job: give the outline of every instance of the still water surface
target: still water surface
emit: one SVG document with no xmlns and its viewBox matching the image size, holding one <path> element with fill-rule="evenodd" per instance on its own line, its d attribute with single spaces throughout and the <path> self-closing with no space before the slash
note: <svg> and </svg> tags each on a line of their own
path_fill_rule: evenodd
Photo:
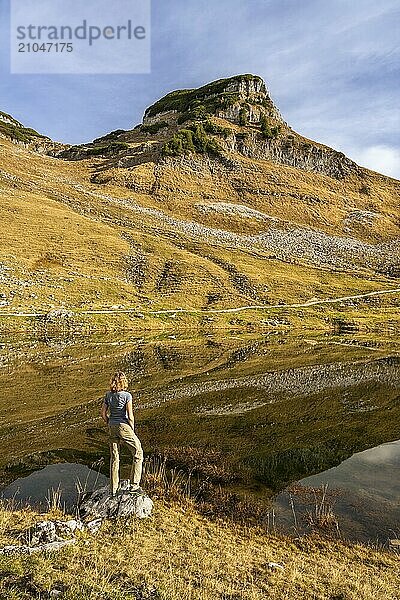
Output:
<svg viewBox="0 0 400 600">
<path fill-rule="evenodd" d="M 2 491 L 2 498 L 12 500 L 15 506 L 23 506 L 27 504 L 40 511 L 46 511 L 53 505 L 62 507 L 72 512 L 82 491 L 91 491 L 108 484 L 108 478 L 100 473 L 88 468 L 86 465 L 69 463 L 58 463 L 49 465 L 25 477 L 16 479 Z"/>
<path fill-rule="evenodd" d="M 85 465 L 100 464 L 103 475 L 107 475 L 108 450 L 106 430 L 99 417 L 99 407 L 111 373 L 117 369 L 125 369 L 130 380 L 136 409 L 137 431 L 147 453 L 159 452 L 168 455 L 171 464 L 190 470 L 216 484 L 275 501 L 277 520 L 292 528 L 293 509 L 287 510 L 288 488 L 296 482 L 306 488 L 328 484 L 328 489 L 344 489 L 341 496 L 335 495 L 333 509 L 344 534 L 361 539 L 394 538 L 393 532 L 399 530 L 399 441 L 400 411 L 400 359 L 397 339 L 354 336 L 318 336 L 311 333 L 300 337 L 272 333 L 261 337 L 234 334 L 221 337 L 206 334 L 193 338 L 178 336 L 143 339 L 96 337 L 82 339 L 21 337 L 0 340 L 0 384 L 3 391 L 0 403 L 0 477 L 4 488 L 13 483 L 22 491 L 29 475 L 30 496 L 41 495 L 56 484 L 53 475 L 66 486 L 73 478 L 66 465 L 43 470 L 45 466 L 59 462 Z"/>
<path fill-rule="evenodd" d="M 400 441 L 389 443 L 355 454 L 336 467 L 301 480 L 299 484 L 279 494 L 274 502 L 277 520 L 287 530 L 307 530 L 307 523 L 312 515 L 321 507 L 322 495 L 325 491 L 327 509 L 331 508 L 337 521 L 337 528 L 345 537 L 361 540 L 376 540 L 383 543 L 388 539 L 400 537 Z M 317 496 L 313 493 L 318 490 Z"/>
</svg>

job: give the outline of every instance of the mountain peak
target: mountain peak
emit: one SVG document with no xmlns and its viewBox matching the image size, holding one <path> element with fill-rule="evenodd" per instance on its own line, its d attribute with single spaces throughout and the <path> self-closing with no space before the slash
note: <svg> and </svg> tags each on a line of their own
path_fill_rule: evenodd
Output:
<svg viewBox="0 0 400 600">
<path fill-rule="evenodd" d="M 243 74 L 223 79 L 220 79 L 198 88 L 177 90 L 168 94 L 149 107 L 145 112 L 143 121 L 144 125 L 150 125 L 168 117 L 173 120 L 177 118 L 180 123 L 197 116 L 216 116 L 238 124 L 245 120 L 250 123 L 258 123 L 263 115 L 284 125 L 279 112 L 271 99 L 265 83 L 261 77 L 250 74 Z"/>
<path fill-rule="evenodd" d="M 292 130 L 282 118 L 270 95 L 263 79 L 256 75 L 242 74 L 212 82 L 195 89 L 184 89 L 172 91 L 145 110 L 143 122 L 130 131 L 117 130 L 88 144 L 62 149 L 58 156 L 68 159 L 77 160 L 93 157 L 102 157 L 112 161 L 117 169 L 132 169 L 141 164 L 160 163 L 171 158 L 189 156 L 196 160 L 205 155 L 212 160 L 223 164 L 243 159 L 264 160 L 322 174 L 335 179 L 342 179 L 359 171 L 359 167 L 342 153 L 306 138 Z M 93 181 L 104 181 L 104 168 L 97 174 L 93 175 Z"/>
</svg>

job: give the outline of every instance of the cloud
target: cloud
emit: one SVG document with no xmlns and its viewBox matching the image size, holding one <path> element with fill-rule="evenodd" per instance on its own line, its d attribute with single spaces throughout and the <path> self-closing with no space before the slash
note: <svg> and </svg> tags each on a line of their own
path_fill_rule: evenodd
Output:
<svg viewBox="0 0 400 600">
<path fill-rule="evenodd" d="M 113 76 L 9 76 L 8 69 L 8 35 L 4 30 L 0 42 L 0 74 L 2 81 L 2 97 L 0 109 L 15 115 L 25 123 L 57 139 L 74 143 L 83 142 L 115 129 L 129 127 L 138 122 L 147 106 L 169 91 L 184 87 L 196 87 L 216 79 L 240 73 L 254 73 L 263 77 L 286 121 L 298 132 L 335 148 L 375 169 L 381 169 L 382 162 L 365 153 L 378 146 L 400 151 L 399 84 L 400 72 L 399 27 L 400 0 L 387 0 L 379 4 L 374 0 L 332 0 L 325 2 L 318 0 L 255 0 L 245 3 L 240 0 L 219 0 L 218 4 L 204 0 L 153 0 L 152 33 L 153 68 L 151 75 Z M 398 169 L 386 152 L 383 168 L 399 176 Z M 7 20 L 4 8 L 7 2 L 0 0 L 0 32 Z"/>
<path fill-rule="evenodd" d="M 398 179 L 400 179 L 400 149 L 391 146 L 381 145 L 375 145 L 359 150 L 352 151 L 352 157 L 357 163 L 370 169 Z"/>
</svg>

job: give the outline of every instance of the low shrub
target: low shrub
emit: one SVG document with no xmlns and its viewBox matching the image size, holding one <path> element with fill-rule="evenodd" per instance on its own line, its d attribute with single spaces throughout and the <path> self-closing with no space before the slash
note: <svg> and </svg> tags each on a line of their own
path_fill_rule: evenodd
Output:
<svg viewBox="0 0 400 600">
<path fill-rule="evenodd" d="M 41 134 L 30 128 L 26 128 L 22 126 L 11 123 L 6 123 L 0 120 L 0 133 L 13 140 L 25 143 L 31 142 L 36 138 L 37 140 L 42 139 L 49 139 Z"/>
<path fill-rule="evenodd" d="M 248 125 L 249 120 L 247 108 L 243 107 L 240 109 L 239 116 L 239 123 L 241 126 L 245 126 Z"/>
<path fill-rule="evenodd" d="M 143 133 L 148 133 L 153 134 L 153 135 L 157 133 L 162 129 L 168 127 L 168 123 L 165 121 L 160 121 L 153 124 L 145 124 L 141 126 L 140 131 Z"/>
<path fill-rule="evenodd" d="M 110 154 L 116 154 L 120 152 L 129 148 L 128 144 L 124 142 L 113 142 L 109 144 L 101 146 L 97 146 L 86 149 L 86 156 L 98 156 Z"/>
<path fill-rule="evenodd" d="M 211 121 L 207 120 L 203 125 L 205 131 L 208 133 L 215 135 L 220 135 L 224 137 L 224 138 L 228 137 L 231 133 L 231 129 L 229 128 L 220 126 L 216 124 Z"/>
<path fill-rule="evenodd" d="M 95 144 L 101 144 L 112 140 L 116 138 L 125 133 L 126 133 L 126 130 L 120 129 L 113 131 L 106 135 L 99 138 L 94 139 L 92 143 Z"/>
<path fill-rule="evenodd" d="M 232 106 L 240 101 L 240 98 L 238 94 L 234 93 L 230 93 L 223 96 L 220 101 L 221 107 L 222 109 L 226 109 Z"/>
<path fill-rule="evenodd" d="M 163 156 L 177 156 L 185 154 L 196 153 L 219 154 L 221 150 L 217 141 L 207 136 L 206 132 L 202 123 L 195 123 L 187 128 L 179 130 L 164 146 L 162 150 Z"/>
<path fill-rule="evenodd" d="M 270 127 L 270 125 L 266 116 L 262 115 L 260 119 L 260 126 L 261 134 L 264 139 L 273 139 L 277 138 L 281 130 L 280 126 L 279 125 L 272 127 Z"/>
</svg>

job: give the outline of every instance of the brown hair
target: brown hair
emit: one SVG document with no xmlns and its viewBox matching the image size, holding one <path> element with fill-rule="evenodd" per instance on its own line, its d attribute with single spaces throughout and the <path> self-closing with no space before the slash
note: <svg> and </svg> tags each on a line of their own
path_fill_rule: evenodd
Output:
<svg viewBox="0 0 400 600">
<path fill-rule="evenodd" d="M 120 371 L 118 371 L 111 377 L 110 382 L 110 388 L 112 392 L 116 392 L 120 391 L 125 390 L 128 388 L 128 381 L 126 376 L 124 372 Z"/>
</svg>

